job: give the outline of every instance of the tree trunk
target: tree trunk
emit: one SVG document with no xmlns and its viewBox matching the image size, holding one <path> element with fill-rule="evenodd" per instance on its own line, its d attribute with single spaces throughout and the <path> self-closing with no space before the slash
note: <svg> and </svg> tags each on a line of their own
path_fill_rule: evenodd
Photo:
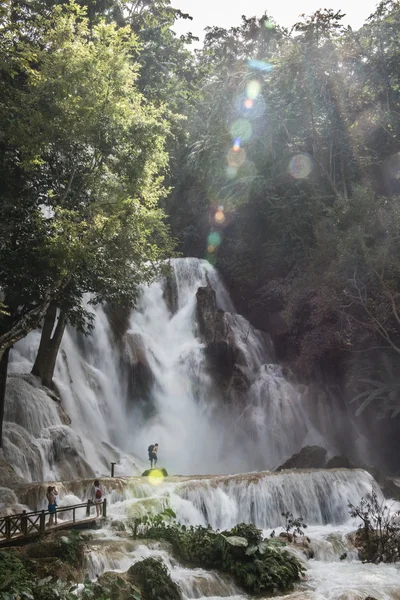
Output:
<svg viewBox="0 0 400 600">
<path fill-rule="evenodd" d="M 3 420 L 5 405 L 5 397 L 7 377 L 8 365 L 9 352 L 9 348 L 1 354 L 0 363 L 0 447 L 2 447 L 2 440 Z"/>
<path fill-rule="evenodd" d="M 27 313 L 16 321 L 8 331 L 0 335 L 0 356 L 8 349 L 9 349 L 16 343 L 27 335 L 31 331 L 38 327 L 43 318 L 44 317 L 50 303 L 50 295 L 48 295 L 39 306 L 32 309 Z"/>
<path fill-rule="evenodd" d="M 53 301 L 47 311 L 44 320 L 39 348 L 32 370 L 32 374 L 40 378 L 44 386 L 51 388 L 58 352 L 62 339 L 66 324 L 66 316 L 64 312 L 60 310 L 57 321 L 57 307 Z M 55 327 L 56 319 L 58 324 Z"/>
</svg>

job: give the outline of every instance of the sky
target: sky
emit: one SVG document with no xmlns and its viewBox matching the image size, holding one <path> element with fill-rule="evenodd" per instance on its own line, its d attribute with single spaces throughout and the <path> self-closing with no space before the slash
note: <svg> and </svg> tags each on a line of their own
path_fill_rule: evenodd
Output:
<svg viewBox="0 0 400 600">
<path fill-rule="evenodd" d="M 180 9 L 184 12 L 191 14 L 193 21 L 183 21 L 176 26 L 176 32 L 180 34 L 190 31 L 202 39 L 204 27 L 214 25 L 227 28 L 240 24 L 241 17 L 244 13 L 246 17 L 261 16 L 266 12 L 276 23 L 282 26 L 289 27 L 298 21 L 300 13 L 311 14 L 320 8 L 331 8 L 335 10 L 341 9 L 346 16 L 342 23 L 349 25 L 354 29 L 358 29 L 375 9 L 378 0 L 248 0 L 171 0 L 172 7 Z"/>
</svg>

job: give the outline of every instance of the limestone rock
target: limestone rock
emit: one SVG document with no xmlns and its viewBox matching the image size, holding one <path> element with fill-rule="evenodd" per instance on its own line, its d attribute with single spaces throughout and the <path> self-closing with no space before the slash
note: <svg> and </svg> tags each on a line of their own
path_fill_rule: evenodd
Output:
<svg viewBox="0 0 400 600">
<path fill-rule="evenodd" d="M 130 567 L 126 574 L 127 580 L 131 583 L 137 585 L 141 591 L 143 600 L 181 600 L 182 596 L 180 589 L 176 583 L 172 580 L 166 567 L 163 563 L 153 558 L 149 558 L 136 563 Z"/>
<path fill-rule="evenodd" d="M 207 286 L 198 288 L 196 295 L 197 303 L 197 318 L 200 333 L 206 344 L 207 352 L 210 358 L 217 367 L 227 374 L 231 374 L 233 370 L 236 360 L 236 355 L 234 341 L 226 325 L 224 317 L 224 311 L 217 308 L 216 293 L 207 279 Z"/>
<path fill-rule="evenodd" d="M 126 527 L 124 522 L 121 520 L 116 519 L 111 521 L 110 526 L 113 531 L 121 532 L 125 532 L 126 531 Z"/>
<path fill-rule="evenodd" d="M 164 282 L 163 294 L 163 298 L 167 305 L 170 312 L 173 314 L 177 311 L 178 305 L 178 292 L 176 276 L 175 278 L 172 273 L 169 273 L 165 279 Z"/>
<path fill-rule="evenodd" d="M 7 460 L 4 453 L 4 451 L 1 447 L 0 452 L 0 486 L 13 485 L 22 482 L 23 478 L 18 475 Z"/>
<path fill-rule="evenodd" d="M 328 469 L 345 468 L 349 469 L 354 468 L 354 466 L 346 456 L 342 455 L 338 455 L 333 457 L 326 463 L 326 468 Z"/>
<path fill-rule="evenodd" d="M 69 479 L 94 477 L 95 473 L 91 467 L 84 459 L 84 451 L 81 439 L 72 429 L 66 426 L 56 426 L 46 429 L 45 436 L 51 440 L 49 446 L 48 455 L 50 464 L 55 465 L 59 474 L 59 479 L 64 481 Z"/>
<path fill-rule="evenodd" d="M 385 498 L 392 499 L 399 501 L 400 501 L 400 487 L 391 479 L 387 477 L 386 477 L 381 485 L 381 488 Z"/>
<path fill-rule="evenodd" d="M 13 470 L 26 481 L 35 480 L 41 480 L 43 472 L 43 460 L 39 444 L 34 437 L 23 426 L 10 422 L 3 423 L 3 443 L 4 457 L 6 461 L 13 466 Z"/>
<path fill-rule="evenodd" d="M 317 446 L 307 446 L 302 448 L 300 452 L 294 455 L 275 470 L 279 471 L 289 469 L 311 469 L 324 468 L 326 463 L 326 456 L 327 452 L 324 448 Z"/>
<path fill-rule="evenodd" d="M 148 399 L 154 379 L 152 371 L 147 359 L 146 350 L 144 342 L 141 335 L 137 333 L 133 333 L 128 331 L 124 335 L 122 339 L 122 360 L 130 375 L 128 383 L 129 385 L 129 395 L 133 398 L 140 397 Z"/>
<path fill-rule="evenodd" d="M 142 476 L 147 477 L 153 473 L 160 473 L 164 476 L 162 477 L 168 477 L 168 473 L 166 469 L 164 468 L 159 468 L 161 469 L 154 468 L 156 469 L 151 469 L 145 470 L 142 474 Z"/>
<path fill-rule="evenodd" d="M 235 340 L 230 323 L 234 316 L 227 313 L 217 307 L 216 294 L 207 277 L 207 286 L 198 288 L 196 295 L 197 302 L 196 313 L 200 336 L 205 344 L 205 351 L 211 368 L 218 383 L 226 395 L 233 391 L 238 395 L 245 394 L 251 384 L 246 373 L 246 362 L 242 352 Z"/>
</svg>

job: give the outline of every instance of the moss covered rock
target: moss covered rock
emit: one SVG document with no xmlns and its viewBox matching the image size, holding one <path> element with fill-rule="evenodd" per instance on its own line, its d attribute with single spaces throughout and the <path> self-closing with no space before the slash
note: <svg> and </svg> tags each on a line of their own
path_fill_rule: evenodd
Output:
<svg viewBox="0 0 400 600">
<path fill-rule="evenodd" d="M 142 596 L 138 587 L 129 581 L 127 579 L 126 574 L 122 574 L 114 572 L 107 572 L 100 576 L 97 582 L 93 586 L 92 593 L 93 591 L 93 598 L 110 598 L 113 600 L 142 600 Z"/>
<path fill-rule="evenodd" d="M 20 548 L 20 553 L 22 557 L 36 560 L 51 559 L 57 559 L 72 566 L 76 569 L 80 569 L 83 564 L 84 551 L 85 545 L 79 533 L 73 530 L 68 532 L 55 532 L 35 542 Z"/>
<path fill-rule="evenodd" d="M 177 557 L 188 566 L 219 570 L 232 576 L 237 583 L 247 592 L 252 595 L 269 594 L 292 589 L 295 582 L 299 581 L 305 571 L 301 562 L 291 553 L 285 550 L 283 541 L 262 538 L 262 532 L 252 525 L 246 524 L 239 524 L 231 530 L 221 532 L 200 526 L 187 528 L 175 523 L 171 525 L 162 522 L 150 525 L 143 535 L 151 539 L 164 540 L 170 542 Z"/>
<path fill-rule="evenodd" d="M 153 468 L 154 469 L 149 469 L 144 471 L 142 474 L 142 476 L 147 477 L 151 475 L 155 476 L 155 477 L 159 476 L 168 477 L 168 473 L 166 469 L 164 468 L 159 469 Z"/>
<path fill-rule="evenodd" d="M 163 563 L 153 558 L 148 558 L 135 564 L 128 570 L 127 575 L 128 581 L 135 584 L 140 588 L 143 600 L 181 600 L 182 596 L 179 588 L 176 583 L 172 580 L 166 567 Z"/>
</svg>

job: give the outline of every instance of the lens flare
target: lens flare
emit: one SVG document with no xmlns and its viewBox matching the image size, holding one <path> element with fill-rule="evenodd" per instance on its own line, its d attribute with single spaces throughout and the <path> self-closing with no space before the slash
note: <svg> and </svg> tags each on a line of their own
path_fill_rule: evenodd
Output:
<svg viewBox="0 0 400 600">
<path fill-rule="evenodd" d="M 274 30 L 275 28 L 275 27 L 274 23 L 269 20 L 266 20 L 264 24 L 266 29 L 270 30 Z"/>
<path fill-rule="evenodd" d="M 234 140 L 235 147 L 239 141 L 239 148 L 241 142 L 246 142 L 251 138 L 253 131 L 251 123 L 246 119 L 238 119 L 231 125 L 230 132 L 232 137 L 235 141 Z"/>
<path fill-rule="evenodd" d="M 246 92 L 248 99 L 255 100 L 259 94 L 261 90 L 261 85 L 259 81 L 257 80 L 252 80 L 247 84 L 246 88 Z"/>
<path fill-rule="evenodd" d="M 273 67 L 273 65 L 269 63 L 262 61 L 253 59 L 249 59 L 248 61 L 248 65 L 249 67 L 262 72 L 268 72 L 272 71 Z"/>
<path fill-rule="evenodd" d="M 244 101 L 244 105 L 246 109 L 252 109 L 254 105 L 254 100 L 248 98 Z"/>
<path fill-rule="evenodd" d="M 213 245 L 209 245 L 207 248 L 207 252 L 209 253 L 213 253 L 215 251 L 215 247 Z"/>
<path fill-rule="evenodd" d="M 311 157 L 305 154 L 300 154 L 293 157 L 290 162 L 289 167 L 289 172 L 293 178 L 298 179 L 303 179 L 307 177 L 311 172 L 313 166 Z"/>
<path fill-rule="evenodd" d="M 255 177 L 257 174 L 257 169 L 254 163 L 251 161 L 246 160 L 241 167 L 241 175 L 245 177 Z"/>
<path fill-rule="evenodd" d="M 222 224 L 225 220 L 225 216 L 223 212 L 221 211 L 217 211 L 214 216 L 215 220 L 218 224 Z"/>
<path fill-rule="evenodd" d="M 221 211 L 225 210 L 224 209 L 224 208 L 221 204 L 219 207 L 218 205 L 218 210 Z"/>
<path fill-rule="evenodd" d="M 160 484 L 163 482 L 164 476 L 161 470 L 157 469 L 152 469 L 148 477 L 148 480 L 151 485 L 155 485 L 155 486 Z"/>
<path fill-rule="evenodd" d="M 237 168 L 232 166 L 228 166 L 226 170 L 226 174 L 229 179 L 233 179 L 236 177 L 238 169 Z"/>
<path fill-rule="evenodd" d="M 214 252 L 215 248 L 219 246 L 221 242 L 221 235 L 217 232 L 211 232 L 208 236 L 207 241 L 209 245 L 209 247 L 213 247 Z M 218 210 L 218 213 L 223 213 L 222 211 Z"/>
<path fill-rule="evenodd" d="M 238 168 L 243 164 L 246 158 L 246 154 L 244 150 L 240 148 L 236 150 L 232 149 L 228 152 L 227 159 L 229 167 Z"/>
<path fill-rule="evenodd" d="M 214 254 L 212 254 L 208 253 L 206 256 L 206 260 L 213 266 L 215 266 L 216 262 L 216 258 Z"/>
<path fill-rule="evenodd" d="M 398 193 L 399 188 L 400 174 L 400 152 L 391 155 L 384 161 L 383 166 L 383 171 L 385 179 L 390 188 L 394 193 Z"/>
</svg>

